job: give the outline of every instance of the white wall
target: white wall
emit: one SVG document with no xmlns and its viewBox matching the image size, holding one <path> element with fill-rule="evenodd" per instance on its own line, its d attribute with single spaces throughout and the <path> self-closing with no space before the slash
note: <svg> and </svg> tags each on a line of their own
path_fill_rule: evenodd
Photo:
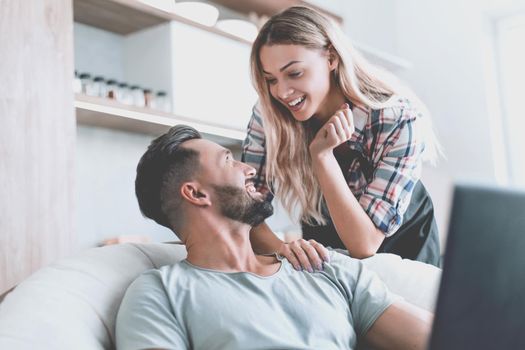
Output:
<svg viewBox="0 0 525 350">
<path fill-rule="evenodd" d="M 401 77 L 409 83 L 427 105 L 432 114 L 436 131 L 444 148 L 447 159 L 440 162 L 437 168 L 426 168 L 423 177 L 428 186 L 436 205 L 436 213 L 442 238 L 446 235 L 450 204 L 452 183 L 458 180 L 495 183 L 495 160 L 492 151 L 491 122 L 487 104 L 485 65 L 483 60 L 485 35 L 481 13 L 467 2 L 461 1 L 420 2 L 412 0 L 398 0 L 397 15 L 398 53 L 413 62 L 413 68 L 403 73 Z"/>
<path fill-rule="evenodd" d="M 94 127 L 78 126 L 77 133 L 76 165 L 77 233 L 77 244 L 79 249 L 95 246 L 105 239 L 123 235 L 142 235 L 149 236 L 152 241 L 164 241 L 177 240 L 172 232 L 150 220 L 143 218 L 139 210 L 134 189 L 134 182 L 138 161 L 153 138 L 152 136 L 118 131 Z"/>
<path fill-rule="evenodd" d="M 432 114 L 434 125 L 447 157 L 441 160 L 436 168 L 426 167 L 422 178 L 433 197 L 438 224 L 443 238 L 446 234 L 450 204 L 452 184 L 457 181 L 469 181 L 495 184 L 497 180 L 497 167 L 500 163 L 501 154 L 494 154 L 493 148 L 495 140 L 492 132 L 493 114 L 490 107 L 495 97 L 486 86 L 493 84 L 486 64 L 487 42 L 490 38 L 490 22 L 495 14 L 505 13 L 516 8 L 517 1 L 492 2 L 488 1 L 481 2 L 466 0 L 458 1 L 375 0 L 365 2 L 352 0 L 345 5 L 346 30 L 352 39 L 397 55 L 411 62 L 412 68 L 394 72 L 408 84 L 428 106 Z"/>
</svg>

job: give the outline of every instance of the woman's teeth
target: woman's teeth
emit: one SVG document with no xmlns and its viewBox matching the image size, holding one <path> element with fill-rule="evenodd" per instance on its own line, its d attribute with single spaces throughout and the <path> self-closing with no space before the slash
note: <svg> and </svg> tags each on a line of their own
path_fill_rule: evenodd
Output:
<svg viewBox="0 0 525 350">
<path fill-rule="evenodd" d="M 298 97 L 298 98 L 288 103 L 289 106 L 293 107 L 297 105 L 301 102 L 303 101 L 304 97 L 303 95 L 302 97 Z"/>
</svg>

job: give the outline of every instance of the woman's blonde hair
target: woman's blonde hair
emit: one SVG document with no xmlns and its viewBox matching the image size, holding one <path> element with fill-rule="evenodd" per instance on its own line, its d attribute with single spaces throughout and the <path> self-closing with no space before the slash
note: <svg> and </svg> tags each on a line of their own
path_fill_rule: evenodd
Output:
<svg viewBox="0 0 525 350">
<path fill-rule="evenodd" d="M 376 109 L 388 107 L 390 98 L 395 94 L 409 95 L 412 102 L 419 102 L 423 106 L 414 94 L 397 82 L 394 77 L 369 64 L 352 46 L 337 24 L 314 10 L 306 7 L 296 6 L 288 9 L 270 18 L 261 29 L 253 44 L 250 59 L 252 80 L 259 97 L 266 141 L 266 177 L 269 187 L 273 189 L 287 211 L 291 213 L 300 208 L 301 219 L 310 224 L 325 224 L 326 221 L 322 214 L 323 198 L 319 184 L 313 172 L 308 146 L 315 134 L 306 124 L 295 120 L 291 114 L 281 103 L 271 96 L 263 71 L 260 55 L 261 48 L 265 45 L 291 44 L 317 50 L 329 50 L 339 57 L 339 65 L 334 71 L 333 79 L 347 99 L 353 103 L 367 108 Z M 425 150 L 426 158 L 435 159 L 440 150 L 431 128 L 429 115 L 425 115 L 428 134 Z"/>
</svg>

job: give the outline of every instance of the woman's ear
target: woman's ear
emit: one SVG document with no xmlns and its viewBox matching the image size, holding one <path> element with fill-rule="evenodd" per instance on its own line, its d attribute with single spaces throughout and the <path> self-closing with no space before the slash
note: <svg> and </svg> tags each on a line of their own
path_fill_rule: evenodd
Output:
<svg viewBox="0 0 525 350">
<path fill-rule="evenodd" d="M 211 200 L 208 192 L 200 186 L 200 184 L 196 182 L 185 182 L 181 187 L 180 193 L 183 199 L 195 205 L 200 206 L 207 206 L 211 205 Z"/>
<path fill-rule="evenodd" d="M 339 56 L 333 47 L 330 45 L 328 49 L 328 56 L 329 70 L 332 71 L 338 68 L 339 62 Z"/>
</svg>

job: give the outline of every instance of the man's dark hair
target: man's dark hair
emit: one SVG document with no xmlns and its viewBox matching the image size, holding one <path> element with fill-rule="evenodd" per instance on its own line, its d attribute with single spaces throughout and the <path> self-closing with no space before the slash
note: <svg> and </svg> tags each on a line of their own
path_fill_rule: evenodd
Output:
<svg viewBox="0 0 525 350">
<path fill-rule="evenodd" d="M 179 191 L 182 184 L 192 178 L 199 167 L 199 155 L 197 151 L 182 147 L 183 143 L 189 140 L 202 138 L 201 134 L 193 128 L 185 125 L 178 125 L 171 128 L 168 132 L 153 140 L 138 163 L 135 184 L 135 190 L 141 212 L 145 216 L 168 228 L 172 229 L 176 234 L 181 224 L 181 210 L 182 198 Z"/>
</svg>

